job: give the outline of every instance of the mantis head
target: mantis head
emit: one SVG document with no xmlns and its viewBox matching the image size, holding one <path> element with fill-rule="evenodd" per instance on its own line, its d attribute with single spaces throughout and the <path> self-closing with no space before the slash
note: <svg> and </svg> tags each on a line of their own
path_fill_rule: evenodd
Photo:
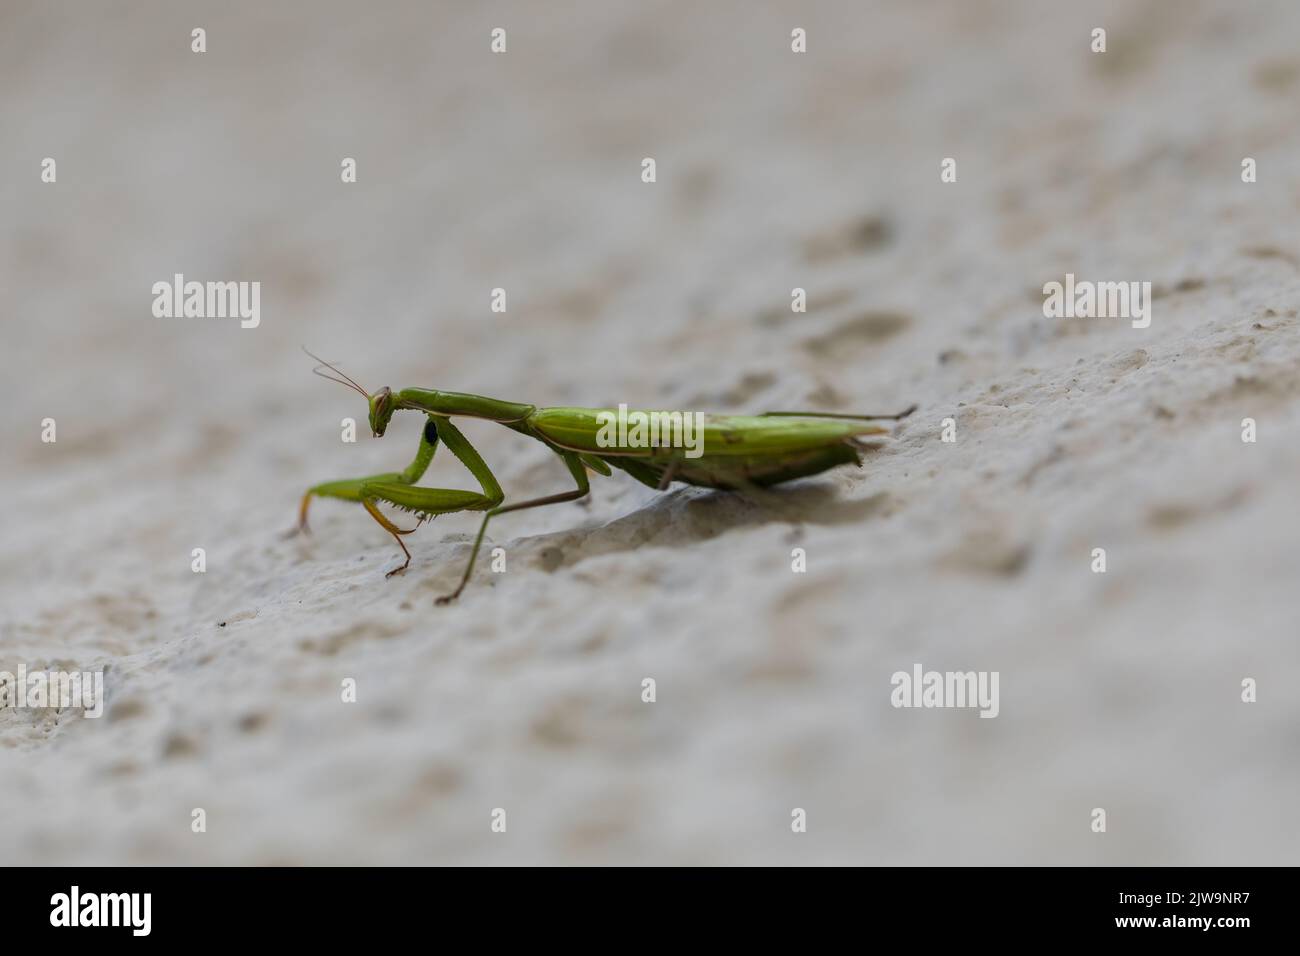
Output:
<svg viewBox="0 0 1300 956">
<path fill-rule="evenodd" d="M 377 438 L 383 436 L 394 410 L 391 389 L 385 386 L 376 393 L 368 396 L 369 408 L 369 418 L 373 436 Z"/>
<path fill-rule="evenodd" d="M 391 389 L 385 386 L 373 394 L 369 393 L 361 386 L 335 366 L 326 362 L 308 351 L 304 347 L 303 351 L 320 364 L 313 370 L 315 374 L 353 389 L 366 398 L 369 406 L 369 420 L 373 437 L 382 437 L 395 409 Z M 340 377 L 321 372 L 322 367 L 328 369 Z"/>
</svg>

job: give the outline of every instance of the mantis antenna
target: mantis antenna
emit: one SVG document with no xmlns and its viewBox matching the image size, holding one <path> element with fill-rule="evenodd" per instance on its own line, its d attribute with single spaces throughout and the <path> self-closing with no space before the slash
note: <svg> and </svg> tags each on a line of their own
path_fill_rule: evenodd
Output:
<svg viewBox="0 0 1300 956">
<path fill-rule="evenodd" d="M 320 364 L 313 369 L 313 373 L 323 378 L 352 388 L 368 399 L 370 394 L 362 387 L 333 364 L 327 362 L 312 353 L 303 346 L 300 346 L 305 353 Z M 323 373 L 321 368 L 327 368 L 341 377 L 336 377 Z"/>
</svg>

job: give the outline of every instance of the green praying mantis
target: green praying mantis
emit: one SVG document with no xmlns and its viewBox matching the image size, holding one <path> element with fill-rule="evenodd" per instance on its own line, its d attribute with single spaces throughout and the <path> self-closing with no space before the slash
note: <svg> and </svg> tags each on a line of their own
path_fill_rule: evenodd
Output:
<svg viewBox="0 0 1300 956">
<path fill-rule="evenodd" d="M 485 512 L 456 591 L 436 599 L 440 606 L 456 599 L 468 584 L 489 521 L 500 514 L 582 499 L 590 493 L 587 470 L 608 477 L 616 467 L 648 486 L 663 491 L 675 481 L 701 487 L 737 491 L 759 489 L 826 471 L 841 464 L 859 464 L 860 436 L 888 434 L 889 429 L 876 422 L 905 419 L 917 406 L 889 416 L 777 411 L 755 416 L 696 415 L 682 412 L 651 412 L 572 407 L 540 407 L 471 394 L 420 388 L 366 390 L 336 367 L 307 352 L 319 364 L 312 372 L 356 391 L 366 398 L 372 436 L 382 438 L 395 411 L 418 411 L 427 416 L 415 457 L 405 470 L 319 484 L 307 490 L 301 502 L 297 532 L 308 532 L 308 507 L 315 496 L 359 502 L 402 548 L 406 561 L 385 576 L 404 572 L 412 558 L 402 538 L 437 515 L 468 511 Z M 507 504 L 498 480 L 478 452 L 451 421 L 454 416 L 492 421 L 542 443 L 561 459 L 577 486 L 570 491 Z M 417 487 L 441 442 L 455 455 L 479 483 L 481 491 Z M 378 509 L 380 501 L 412 514 L 418 519 L 415 528 L 401 529 Z M 646 422 L 666 422 L 666 435 L 635 426 Z M 639 416 L 630 430 L 624 426 L 630 416 Z"/>
</svg>

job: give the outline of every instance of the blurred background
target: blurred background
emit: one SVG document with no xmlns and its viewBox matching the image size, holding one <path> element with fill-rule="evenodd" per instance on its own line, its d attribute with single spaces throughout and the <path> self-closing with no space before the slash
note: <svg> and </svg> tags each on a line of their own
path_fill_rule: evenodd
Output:
<svg viewBox="0 0 1300 956">
<path fill-rule="evenodd" d="M 340 3 L 0 2 L 0 242 L 5 517 L 0 545 L 0 668 L 106 668 L 107 713 L 0 710 L 0 859 L 18 863 L 1282 864 L 1296 861 L 1298 534 L 1300 292 L 1300 10 L 1285 2 Z M 919 412 L 863 464 L 792 485 L 765 502 L 690 488 L 659 495 L 626 477 L 594 480 L 592 500 L 497 518 L 490 543 L 507 548 L 507 573 L 480 572 L 455 607 L 432 606 L 460 575 L 476 517 L 444 516 L 408 539 L 415 561 L 399 578 L 394 542 L 355 504 L 318 502 L 312 538 L 281 540 L 308 485 L 405 467 L 420 433 L 413 415 L 372 441 L 360 396 L 312 377 L 303 343 L 372 389 L 423 385 L 545 405 L 638 405 L 730 413 L 786 408 Z M 1000 672 L 1001 715 L 892 709 L 890 675 L 913 667 Z M 1042 285 L 1065 275 L 1153 283 L 1153 323 L 1044 319 Z M 261 283 L 261 321 L 153 317 L 151 285 L 173 277 Z M 547 451 L 491 424 L 463 425 L 513 498 L 565 490 L 569 479 Z M 472 489 L 472 479 L 444 453 L 423 483 Z M 356 445 L 339 441 L 343 417 L 363 423 Z M 1241 702 L 1243 679 L 1259 681 L 1258 703 Z M 791 573 L 791 549 L 804 548 L 808 573 Z M 794 807 L 807 810 L 807 833 L 790 832 Z M 57 421 L 57 443 L 40 442 L 42 419 Z M 790 311 L 793 288 L 807 290 L 807 313 Z M 1258 422 L 1258 442 L 1240 441 L 1244 417 Z M 792 29 L 807 30 L 807 53 L 791 52 Z M 493 809 L 508 811 L 507 833 L 490 831 Z"/>
</svg>

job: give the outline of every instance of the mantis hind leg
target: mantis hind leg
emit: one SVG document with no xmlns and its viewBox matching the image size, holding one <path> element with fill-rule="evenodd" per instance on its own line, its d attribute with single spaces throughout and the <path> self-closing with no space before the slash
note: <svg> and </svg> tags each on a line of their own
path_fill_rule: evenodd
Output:
<svg viewBox="0 0 1300 956">
<path fill-rule="evenodd" d="M 436 598 L 436 604 L 445 605 L 458 597 L 470 579 L 477 556 L 483 540 L 487 525 L 492 517 L 504 513 L 572 501 L 585 497 L 590 491 L 589 482 L 580 457 L 573 452 L 558 452 L 576 481 L 577 487 L 572 491 L 492 508 L 485 515 L 476 537 L 460 583 L 453 593 Z"/>
</svg>

